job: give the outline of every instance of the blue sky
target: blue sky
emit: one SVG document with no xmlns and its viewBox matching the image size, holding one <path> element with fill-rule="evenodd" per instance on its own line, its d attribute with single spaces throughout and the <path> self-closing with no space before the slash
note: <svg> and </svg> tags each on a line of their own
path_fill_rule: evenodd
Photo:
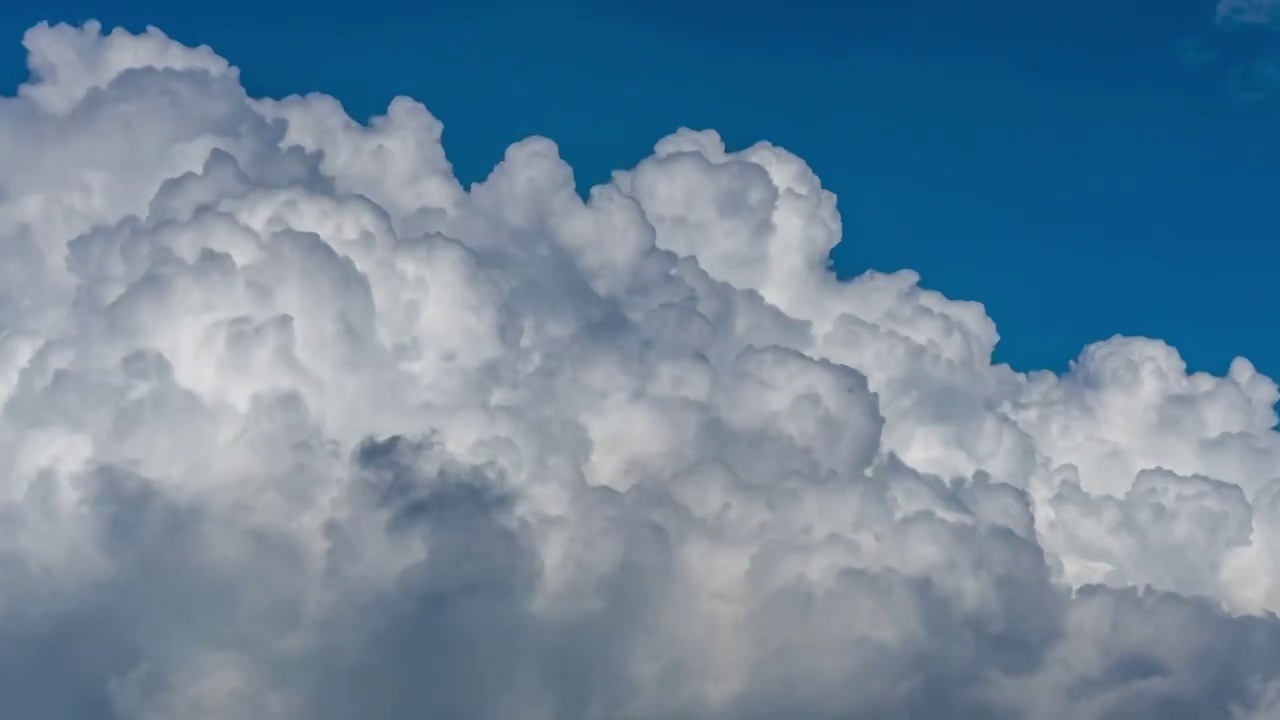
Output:
<svg viewBox="0 0 1280 720">
<path fill-rule="evenodd" d="M 1079 0 L 1071 2 L 900 0 L 893 2 L 803 3 L 784 13 L 771 4 L 754 11 L 724 5 L 658 2 L 611 10 L 607 4 L 561 3 L 557 9 L 517 10 L 514 3 L 423 4 L 414 9 L 379 3 L 318 4 L 223 2 L 197 9 L 151 0 L 98 3 L 50 1 L 0 11 L 0 82 L 8 93 L 25 75 L 20 33 L 39 19 L 79 22 L 90 17 L 136 29 L 152 23 L 188 44 L 208 43 L 240 68 L 251 93 L 277 95 L 316 90 L 336 95 L 358 118 L 376 114 L 398 93 L 421 99 L 446 125 L 445 146 L 463 180 L 481 179 L 511 142 L 534 132 L 554 138 L 582 184 L 603 181 L 611 169 L 633 165 L 663 135 L 681 125 L 716 128 L 736 147 L 767 138 L 803 156 L 838 196 L 847 234 L 834 256 L 840 274 L 908 267 L 920 271 L 927 286 L 984 303 L 1004 337 L 997 357 L 1020 369 L 1063 368 L 1084 344 L 1118 333 L 1157 336 L 1176 345 L 1193 368 L 1222 372 L 1233 355 L 1246 355 L 1269 375 L 1280 376 L 1280 339 L 1275 331 L 1280 230 L 1280 113 L 1273 101 L 1240 108 L 1228 91 L 1245 70 L 1274 50 L 1275 36 L 1264 30 L 1228 32 L 1213 28 L 1213 0 Z M 1192 53 L 1211 58 L 1204 64 L 1187 62 Z"/>
</svg>

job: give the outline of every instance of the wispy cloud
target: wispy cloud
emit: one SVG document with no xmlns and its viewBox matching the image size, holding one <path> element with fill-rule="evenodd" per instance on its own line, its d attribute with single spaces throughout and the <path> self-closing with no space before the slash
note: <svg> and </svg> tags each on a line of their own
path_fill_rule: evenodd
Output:
<svg viewBox="0 0 1280 720">
<path fill-rule="evenodd" d="M 1280 0 L 1219 0 L 1216 9 L 1216 18 L 1219 23 L 1227 24 L 1266 25 L 1276 23 L 1280 18 Z"/>
</svg>

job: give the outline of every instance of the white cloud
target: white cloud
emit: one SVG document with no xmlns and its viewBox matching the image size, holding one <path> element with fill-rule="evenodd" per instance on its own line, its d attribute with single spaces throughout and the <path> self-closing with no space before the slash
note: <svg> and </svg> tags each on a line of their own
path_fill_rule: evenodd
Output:
<svg viewBox="0 0 1280 720">
<path fill-rule="evenodd" d="M 1174 349 L 1156 340 L 1116 338 L 1086 348 L 1068 374 L 1021 374 L 990 362 L 998 334 L 980 305 L 943 298 L 908 271 L 836 282 L 825 260 L 842 233 L 834 198 L 800 159 L 767 143 L 730 153 L 715 133 L 681 131 L 658 142 L 654 155 L 580 199 L 552 141 L 517 142 L 486 181 L 464 192 L 441 149 L 441 125 L 417 102 L 401 98 L 366 128 L 323 95 L 263 101 L 246 96 L 234 68 L 207 49 L 186 49 L 154 30 L 140 36 L 88 26 L 35 27 L 25 36 L 33 79 L 0 105 L 0 685 L 4 716 L 77 718 L 763 718 L 767 717 L 1062 718 L 1270 717 L 1280 684 L 1280 501 L 1277 385 L 1240 359 L 1225 377 L 1189 373 Z"/>
</svg>

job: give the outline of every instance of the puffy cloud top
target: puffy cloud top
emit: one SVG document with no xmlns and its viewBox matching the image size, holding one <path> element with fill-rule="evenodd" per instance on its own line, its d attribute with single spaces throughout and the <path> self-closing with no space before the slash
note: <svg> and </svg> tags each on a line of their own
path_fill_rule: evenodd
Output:
<svg viewBox="0 0 1280 720">
<path fill-rule="evenodd" d="M 464 190 L 441 148 L 442 123 L 404 97 L 366 127 L 326 96 L 252 99 L 234 68 L 207 48 L 187 49 L 153 28 L 138 36 L 90 25 L 35 27 L 25 37 L 32 79 L 0 106 L 0 715 L 16 718 L 165 720 L 363 718 L 1018 718 L 1037 719 L 1277 718 L 1280 709 L 1280 441 L 1276 384 L 1240 358 L 1223 378 L 1189 372 L 1175 350 L 1157 340 L 1118 337 L 1086 347 L 1067 374 L 1019 373 L 990 361 L 999 335 L 981 306 L 928 291 L 910 271 L 835 281 L 826 258 L 842 234 L 834 197 L 800 158 L 766 143 L 731 152 L 715 132 L 681 130 L 657 143 L 652 155 L 581 199 L 553 141 L 534 137 L 513 145 L 486 181 Z"/>
</svg>

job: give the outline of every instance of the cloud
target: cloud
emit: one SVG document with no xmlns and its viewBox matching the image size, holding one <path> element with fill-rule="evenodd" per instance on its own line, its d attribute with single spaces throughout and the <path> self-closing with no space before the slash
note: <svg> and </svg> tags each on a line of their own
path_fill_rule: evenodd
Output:
<svg viewBox="0 0 1280 720">
<path fill-rule="evenodd" d="M 1228 24 L 1259 25 L 1265 25 L 1273 23 L 1280 19 L 1280 3 L 1275 0 L 1218 0 L 1216 8 L 1216 18 L 1219 23 Z"/>
<path fill-rule="evenodd" d="M 552 141 L 534 137 L 513 145 L 486 181 L 464 190 L 441 149 L 442 125 L 420 104 L 401 97 L 368 126 L 354 123 L 330 97 L 250 98 L 233 67 L 206 48 L 187 49 L 154 30 L 136 36 L 94 25 L 32 28 L 25 37 L 32 79 L 0 104 L 0 680 L 5 717 L 170 719 L 257 718 L 1054 718 L 1266 718 L 1280 710 L 1280 501 L 1277 385 L 1241 358 L 1221 377 L 1189 372 L 1175 350 L 1157 340 L 1115 337 L 1086 348 L 1067 374 L 1021 373 L 990 363 L 998 332 L 979 304 L 945 299 L 907 271 L 836 282 L 825 261 L 842 232 L 835 200 L 800 158 L 766 143 L 731 152 L 714 132 L 681 130 L 657 143 L 653 155 L 581 198 Z"/>
<path fill-rule="evenodd" d="M 1202 79 L 1211 81 L 1231 107 L 1237 110 L 1253 110 L 1270 106 L 1280 90 L 1280 3 L 1275 0 L 1217 0 L 1213 25 L 1184 42 L 1181 52 L 1182 61 Z"/>
</svg>

